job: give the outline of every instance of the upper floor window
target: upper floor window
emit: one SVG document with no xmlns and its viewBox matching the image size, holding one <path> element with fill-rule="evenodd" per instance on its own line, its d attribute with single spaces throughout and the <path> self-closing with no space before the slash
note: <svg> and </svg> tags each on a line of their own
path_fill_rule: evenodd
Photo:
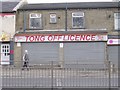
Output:
<svg viewBox="0 0 120 90">
<path fill-rule="evenodd" d="M 116 30 L 120 30 L 120 12 L 118 13 L 114 13 L 114 29 Z"/>
<path fill-rule="evenodd" d="M 84 13 L 82 12 L 76 12 L 72 13 L 72 28 L 84 28 Z"/>
<path fill-rule="evenodd" d="M 31 14 L 30 14 L 29 18 L 30 16 L 30 23 L 29 24 L 30 28 L 37 29 L 42 29 L 42 15 L 41 14 L 33 13 Z"/>
<path fill-rule="evenodd" d="M 50 14 L 50 23 L 53 24 L 57 23 L 57 21 L 56 14 Z"/>
</svg>

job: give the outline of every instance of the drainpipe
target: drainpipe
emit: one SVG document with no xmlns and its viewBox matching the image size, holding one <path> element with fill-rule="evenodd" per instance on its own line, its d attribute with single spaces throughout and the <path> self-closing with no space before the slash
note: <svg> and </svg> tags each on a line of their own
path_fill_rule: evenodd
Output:
<svg viewBox="0 0 120 90">
<path fill-rule="evenodd" d="M 65 31 L 67 31 L 67 4 L 66 2 L 65 14 Z"/>
<path fill-rule="evenodd" d="M 23 11 L 23 20 L 24 18 L 23 22 L 24 26 L 23 29 L 25 33 L 26 30 L 26 13 L 27 12 Z"/>
</svg>

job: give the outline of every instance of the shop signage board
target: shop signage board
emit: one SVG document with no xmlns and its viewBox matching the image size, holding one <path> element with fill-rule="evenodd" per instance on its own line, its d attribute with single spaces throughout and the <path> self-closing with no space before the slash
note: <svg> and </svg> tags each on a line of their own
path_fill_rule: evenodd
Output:
<svg viewBox="0 0 120 90">
<path fill-rule="evenodd" d="M 92 34 L 32 34 L 28 35 L 16 35 L 14 39 L 15 39 L 15 42 L 50 42 L 65 41 L 107 41 L 107 35 Z"/>
<path fill-rule="evenodd" d="M 110 45 L 119 45 L 120 43 L 120 39 L 108 39 L 107 44 Z"/>
</svg>

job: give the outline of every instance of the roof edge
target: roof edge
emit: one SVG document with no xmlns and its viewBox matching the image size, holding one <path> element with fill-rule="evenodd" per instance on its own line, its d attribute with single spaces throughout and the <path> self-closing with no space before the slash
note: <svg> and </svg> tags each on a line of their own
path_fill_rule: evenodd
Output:
<svg viewBox="0 0 120 90">
<path fill-rule="evenodd" d="M 58 9 L 67 9 L 65 8 L 70 9 L 74 8 L 72 9 L 78 9 L 79 8 L 83 9 L 86 8 L 84 9 L 89 8 L 118 8 L 119 3 L 117 2 L 77 2 L 79 3 L 76 2 L 74 3 L 45 3 L 39 4 L 41 3 L 33 4 L 27 4 L 20 8 L 18 9 L 21 10 L 43 10 Z M 47 4 L 47 8 L 46 6 Z"/>
</svg>

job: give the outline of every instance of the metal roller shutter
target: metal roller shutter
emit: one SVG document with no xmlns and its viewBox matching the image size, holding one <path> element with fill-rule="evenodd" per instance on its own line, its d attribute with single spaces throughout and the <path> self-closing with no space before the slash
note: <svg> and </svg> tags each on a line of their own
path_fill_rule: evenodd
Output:
<svg viewBox="0 0 120 90">
<path fill-rule="evenodd" d="M 111 64 L 115 64 L 115 66 L 118 66 L 118 62 L 119 50 L 120 46 L 108 46 L 108 59 L 113 63 Z"/>
<path fill-rule="evenodd" d="M 104 63 L 105 57 L 105 42 L 83 42 L 79 43 L 65 43 L 64 46 L 64 59 L 66 63 L 69 62 L 67 63 L 73 62 L 77 62 L 75 61 L 83 63 L 85 62 L 90 64 L 91 63 Z"/>
<path fill-rule="evenodd" d="M 22 43 L 22 49 L 23 47 L 22 51 L 24 54 L 24 50 L 28 50 L 30 60 L 30 64 L 38 64 L 51 63 L 48 61 L 58 61 L 59 49 L 59 44 L 57 43 Z"/>
</svg>

